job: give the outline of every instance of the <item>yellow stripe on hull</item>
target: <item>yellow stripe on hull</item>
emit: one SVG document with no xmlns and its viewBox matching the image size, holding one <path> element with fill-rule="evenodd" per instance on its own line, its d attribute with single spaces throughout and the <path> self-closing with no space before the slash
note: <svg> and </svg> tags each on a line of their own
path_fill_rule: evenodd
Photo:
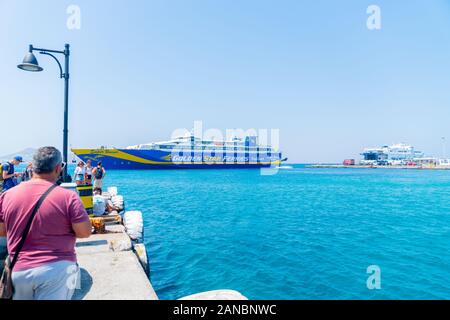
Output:
<svg viewBox="0 0 450 320">
<path fill-rule="evenodd" d="M 78 155 L 87 155 L 94 154 L 100 157 L 106 156 L 115 158 L 128 161 L 131 161 L 143 164 L 172 164 L 172 162 L 155 161 L 146 159 L 129 154 L 116 149 L 72 149 L 72 152 Z"/>
</svg>

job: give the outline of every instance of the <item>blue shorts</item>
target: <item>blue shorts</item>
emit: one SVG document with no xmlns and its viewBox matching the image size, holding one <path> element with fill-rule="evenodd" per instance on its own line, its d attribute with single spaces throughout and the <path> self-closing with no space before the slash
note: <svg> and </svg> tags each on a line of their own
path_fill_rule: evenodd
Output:
<svg viewBox="0 0 450 320">
<path fill-rule="evenodd" d="M 4 191 L 5 191 L 12 188 L 17 184 L 14 179 L 10 178 L 3 181 L 3 187 Z"/>
</svg>

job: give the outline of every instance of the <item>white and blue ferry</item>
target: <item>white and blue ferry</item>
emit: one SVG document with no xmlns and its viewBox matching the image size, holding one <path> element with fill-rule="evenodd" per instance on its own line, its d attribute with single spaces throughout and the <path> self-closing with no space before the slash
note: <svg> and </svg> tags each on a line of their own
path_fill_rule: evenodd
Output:
<svg viewBox="0 0 450 320">
<path fill-rule="evenodd" d="M 72 153 L 85 162 L 90 159 L 95 166 L 100 160 L 106 169 L 192 169 L 225 168 L 256 168 L 277 166 L 283 161 L 281 152 L 275 150 L 269 145 L 258 145 L 256 136 L 250 136 L 243 138 L 236 137 L 229 141 L 203 140 L 196 137 L 192 134 L 167 141 L 130 146 L 124 149 L 103 147 L 95 149 L 72 149 Z"/>
<path fill-rule="evenodd" d="M 365 148 L 361 154 L 363 158 L 360 163 L 363 165 L 371 165 L 375 164 L 382 165 L 406 165 L 420 159 L 424 159 L 424 152 L 416 150 L 413 146 L 402 143 L 398 143 L 390 146 L 386 145 L 381 147 L 371 148 Z"/>
</svg>

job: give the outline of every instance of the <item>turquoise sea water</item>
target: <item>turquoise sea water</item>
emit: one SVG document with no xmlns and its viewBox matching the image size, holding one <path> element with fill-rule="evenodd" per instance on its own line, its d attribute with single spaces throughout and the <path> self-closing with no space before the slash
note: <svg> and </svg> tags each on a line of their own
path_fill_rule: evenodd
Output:
<svg viewBox="0 0 450 320">
<path fill-rule="evenodd" d="M 173 299 L 203 291 L 226 288 L 238 290 L 251 299 L 450 299 L 450 171 L 433 171 L 374 169 L 312 169 L 296 166 L 291 170 L 282 170 L 274 176 L 262 176 L 258 170 L 109 171 L 107 179 L 109 185 L 117 185 L 121 194 L 125 196 L 127 209 L 141 209 L 145 218 L 145 237 L 151 268 L 151 279 L 160 299 Z M 369 265 L 378 265 L 381 269 L 381 290 L 369 290 L 366 285 L 367 276 L 366 270 Z"/>
</svg>

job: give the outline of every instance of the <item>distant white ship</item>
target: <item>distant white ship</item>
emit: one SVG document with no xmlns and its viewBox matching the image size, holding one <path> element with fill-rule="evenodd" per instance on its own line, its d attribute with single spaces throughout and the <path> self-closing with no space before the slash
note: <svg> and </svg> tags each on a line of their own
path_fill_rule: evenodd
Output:
<svg viewBox="0 0 450 320">
<path fill-rule="evenodd" d="M 363 165 L 406 165 L 419 159 L 424 158 L 424 152 L 416 150 L 413 146 L 401 143 L 389 146 L 385 146 L 373 148 L 365 148 L 361 154 L 363 158 L 360 163 Z"/>
</svg>

